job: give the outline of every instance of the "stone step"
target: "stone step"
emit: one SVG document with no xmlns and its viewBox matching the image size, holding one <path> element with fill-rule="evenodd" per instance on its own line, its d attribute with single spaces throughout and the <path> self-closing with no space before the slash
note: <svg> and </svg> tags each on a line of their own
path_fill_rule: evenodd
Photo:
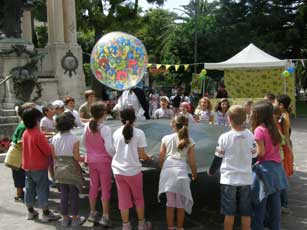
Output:
<svg viewBox="0 0 307 230">
<path fill-rule="evenodd" d="M 4 138 L 8 138 L 11 139 L 15 130 L 18 125 L 18 123 L 8 123 L 6 124 L 0 124 L 0 139 Z"/>
<path fill-rule="evenodd" d="M 15 109 L 15 104 L 13 103 L 1 103 L 0 106 L 0 108 L 5 109 Z"/>
<path fill-rule="evenodd" d="M 13 109 L 0 109 L 0 116 L 16 116 L 16 111 Z"/>
<path fill-rule="evenodd" d="M 18 123 L 19 121 L 18 116 L 0 116 L 0 124 L 14 123 Z"/>
</svg>

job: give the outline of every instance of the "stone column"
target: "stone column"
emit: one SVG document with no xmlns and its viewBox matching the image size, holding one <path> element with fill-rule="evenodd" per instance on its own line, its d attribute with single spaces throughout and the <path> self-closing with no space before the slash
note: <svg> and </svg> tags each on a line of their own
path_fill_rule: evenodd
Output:
<svg viewBox="0 0 307 230">
<path fill-rule="evenodd" d="M 63 0 L 64 22 L 64 39 L 66 43 L 75 43 L 77 42 L 76 29 L 76 17 L 75 0 Z"/>
<path fill-rule="evenodd" d="M 54 43 L 64 43 L 64 29 L 63 10 L 63 4 L 62 0 L 53 0 L 53 5 L 54 7 L 52 12 L 53 22 L 53 29 Z"/>
<path fill-rule="evenodd" d="M 50 44 L 54 42 L 54 28 L 53 24 L 54 26 L 53 13 L 54 9 L 53 4 L 54 0 L 47 0 L 46 4 L 47 10 L 47 14 L 48 30 L 48 43 Z"/>
<path fill-rule="evenodd" d="M 21 26 L 22 34 L 22 38 L 32 43 L 32 34 L 31 17 L 31 11 L 27 10 L 24 10 L 22 20 Z"/>
</svg>

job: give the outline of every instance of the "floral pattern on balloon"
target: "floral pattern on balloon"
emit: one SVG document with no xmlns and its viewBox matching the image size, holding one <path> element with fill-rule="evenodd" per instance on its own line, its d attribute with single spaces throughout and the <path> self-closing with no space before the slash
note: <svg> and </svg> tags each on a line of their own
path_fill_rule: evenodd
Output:
<svg viewBox="0 0 307 230">
<path fill-rule="evenodd" d="M 91 58 L 91 69 L 97 80 L 103 84 L 115 90 L 123 90 L 128 89 L 138 84 L 141 80 L 146 70 L 148 62 L 148 56 L 144 45 L 139 39 L 129 34 L 122 32 L 112 32 L 105 35 L 97 42 L 92 51 Z"/>
</svg>

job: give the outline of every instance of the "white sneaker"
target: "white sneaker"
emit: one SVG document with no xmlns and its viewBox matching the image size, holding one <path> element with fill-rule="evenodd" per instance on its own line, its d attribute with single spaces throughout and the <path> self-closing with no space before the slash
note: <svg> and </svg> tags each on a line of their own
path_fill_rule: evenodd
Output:
<svg viewBox="0 0 307 230">
<path fill-rule="evenodd" d="M 87 219 L 83 216 L 79 216 L 76 220 L 72 220 L 71 222 L 71 226 L 74 227 L 82 225 L 86 220 Z"/>
<path fill-rule="evenodd" d="M 90 222 L 94 223 L 98 223 L 99 221 L 99 217 L 97 211 L 96 213 L 92 212 L 89 214 L 87 221 L 88 220 Z"/>
<path fill-rule="evenodd" d="M 110 219 L 107 219 L 103 216 L 102 216 L 98 223 L 103 226 L 106 227 L 111 227 L 112 225 Z"/>
<path fill-rule="evenodd" d="M 49 210 L 49 214 L 48 215 L 44 215 L 43 213 L 42 218 L 42 222 L 46 223 L 50 221 L 55 221 L 60 219 L 61 217 L 60 215 L 56 215 L 50 211 Z"/>
<path fill-rule="evenodd" d="M 27 220 L 33 220 L 37 218 L 39 214 L 35 209 L 33 212 L 28 212 L 27 216 Z"/>
</svg>

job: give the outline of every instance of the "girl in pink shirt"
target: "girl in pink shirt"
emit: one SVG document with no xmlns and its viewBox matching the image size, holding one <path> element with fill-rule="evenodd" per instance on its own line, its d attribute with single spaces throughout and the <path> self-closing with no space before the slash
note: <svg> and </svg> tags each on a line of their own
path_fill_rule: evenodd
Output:
<svg viewBox="0 0 307 230">
<path fill-rule="evenodd" d="M 260 101 L 255 104 L 252 113 L 251 124 L 255 139 L 258 158 L 257 162 L 253 168 L 253 179 L 252 192 L 254 200 L 258 199 L 258 201 L 254 203 L 254 215 L 252 221 L 252 229 L 264 229 L 266 223 L 270 229 L 278 230 L 281 229 L 281 208 L 280 193 L 282 190 L 287 188 L 287 182 L 284 170 L 281 163 L 280 148 L 280 144 L 282 140 L 273 116 L 273 107 L 271 103 L 266 101 Z"/>
<path fill-rule="evenodd" d="M 91 209 L 90 214 L 88 220 L 92 222 L 98 223 L 104 226 L 110 226 L 109 213 L 109 205 L 111 189 L 112 177 L 112 172 L 111 165 L 113 153 L 114 153 L 112 141 L 112 136 L 111 129 L 103 123 L 106 117 L 107 113 L 107 109 L 106 105 L 102 102 L 96 102 L 91 105 L 90 111 L 93 117 L 90 122 L 86 124 L 84 131 L 85 136 L 84 138 L 86 150 L 86 162 L 88 163 L 90 180 L 89 200 Z M 103 216 L 99 221 L 96 209 L 96 201 L 99 187 L 101 190 L 101 197 L 103 209 Z"/>
</svg>

